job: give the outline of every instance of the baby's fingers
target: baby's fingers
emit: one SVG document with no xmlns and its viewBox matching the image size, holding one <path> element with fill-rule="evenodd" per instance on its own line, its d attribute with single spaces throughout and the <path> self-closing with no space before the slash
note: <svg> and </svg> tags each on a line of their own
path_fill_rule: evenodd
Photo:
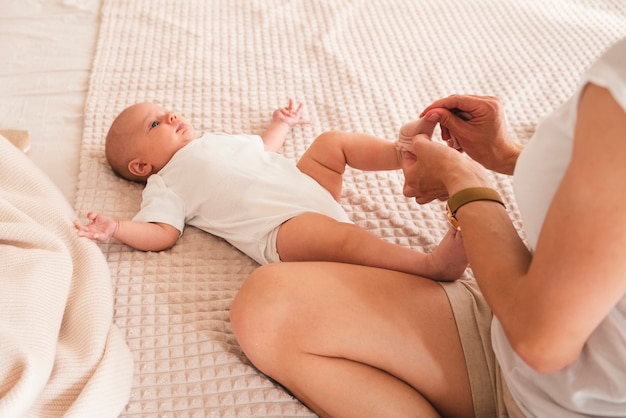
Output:
<svg viewBox="0 0 626 418">
<path fill-rule="evenodd" d="M 84 225 L 78 220 L 74 220 L 73 223 L 74 226 L 79 232 L 82 231 L 86 229 Z"/>
<path fill-rule="evenodd" d="M 95 220 L 99 215 L 99 213 L 95 212 L 88 212 L 87 215 L 87 219 L 88 219 L 93 222 L 95 221 Z"/>
<path fill-rule="evenodd" d="M 88 228 L 82 227 L 79 230 L 77 226 L 77 234 L 80 238 L 81 237 L 92 239 L 96 239 L 95 234 L 91 233 Z"/>
<path fill-rule="evenodd" d="M 297 115 L 299 115 L 304 105 L 304 103 L 302 102 L 300 102 L 297 107 L 294 113 Z"/>
<path fill-rule="evenodd" d="M 307 125 L 312 123 L 312 121 L 311 120 L 307 120 L 299 119 L 297 122 L 297 124 L 302 125 Z"/>
</svg>

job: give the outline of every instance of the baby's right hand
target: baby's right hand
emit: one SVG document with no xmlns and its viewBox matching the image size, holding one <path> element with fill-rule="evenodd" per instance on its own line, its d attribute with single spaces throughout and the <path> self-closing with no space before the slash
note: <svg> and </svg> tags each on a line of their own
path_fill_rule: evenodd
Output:
<svg viewBox="0 0 626 418">
<path fill-rule="evenodd" d="M 84 226 L 78 219 L 73 222 L 79 236 L 103 242 L 108 240 L 113 237 L 118 227 L 118 221 L 112 217 L 97 213 L 98 212 L 88 212 L 87 217 L 91 222 Z"/>
</svg>

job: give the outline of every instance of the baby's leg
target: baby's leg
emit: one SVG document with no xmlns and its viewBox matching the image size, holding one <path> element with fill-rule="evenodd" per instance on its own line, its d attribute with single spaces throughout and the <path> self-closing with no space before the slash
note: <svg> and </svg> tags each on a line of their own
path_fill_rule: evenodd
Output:
<svg viewBox="0 0 626 418">
<path fill-rule="evenodd" d="M 342 178 L 346 165 L 363 170 L 391 170 L 400 168 L 401 160 L 397 150 L 392 142 L 369 135 L 334 131 L 329 131 L 318 136 L 299 161 L 297 167 L 304 173 L 310 176 L 328 190 L 338 202 L 341 196 Z"/>
<path fill-rule="evenodd" d="M 467 262 L 462 242 L 459 237 L 446 237 L 443 254 L 438 253 L 436 257 L 385 241 L 353 224 L 339 222 L 324 215 L 312 213 L 305 213 L 288 220 L 280 227 L 277 237 L 277 250 L 282 261 L 332 261 L 389 269 L 414 274 L 438 280 L 455 280 L 466 270 Z"/>
</svg>

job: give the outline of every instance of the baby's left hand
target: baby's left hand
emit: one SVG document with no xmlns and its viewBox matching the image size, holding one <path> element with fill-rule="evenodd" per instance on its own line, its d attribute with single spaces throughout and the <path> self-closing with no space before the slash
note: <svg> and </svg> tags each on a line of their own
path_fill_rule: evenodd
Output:
<svg viewBox="0 0 626 418">
<path fill-rule="evenodd" d="M 287 106 L 276 110 L 273 112 L 272 119 L 274 121 L 281 121 L 287 123 L 291 127 L 297 125 L 302 125 L 312 123 L 308 120 L 304 120 L 300 119 L 300 114 L 303 107 L 303 103 L 301 101 L 294 110 L 294 103 L 292 98 L 289 98 L 289 102 Z"/>
</svg>

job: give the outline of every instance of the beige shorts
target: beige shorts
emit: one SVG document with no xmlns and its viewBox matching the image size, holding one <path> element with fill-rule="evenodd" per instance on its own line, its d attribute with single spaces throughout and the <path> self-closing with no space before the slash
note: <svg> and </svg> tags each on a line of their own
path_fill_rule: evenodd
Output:
<svg viewBox="0 0 626 418">
<path fill-rule="evenodd" d="M 465 357 L 472 393 L 475 417 L 502 417 L 523 418 L 524 416 L 512 396 L 504 380 L 491 345 L 491 327 L 492 313 L 477 285 L 474 280 L 461 280 L 454 282 L 440 282 L 447 295 L 454 314 Z"/>
</svg>

